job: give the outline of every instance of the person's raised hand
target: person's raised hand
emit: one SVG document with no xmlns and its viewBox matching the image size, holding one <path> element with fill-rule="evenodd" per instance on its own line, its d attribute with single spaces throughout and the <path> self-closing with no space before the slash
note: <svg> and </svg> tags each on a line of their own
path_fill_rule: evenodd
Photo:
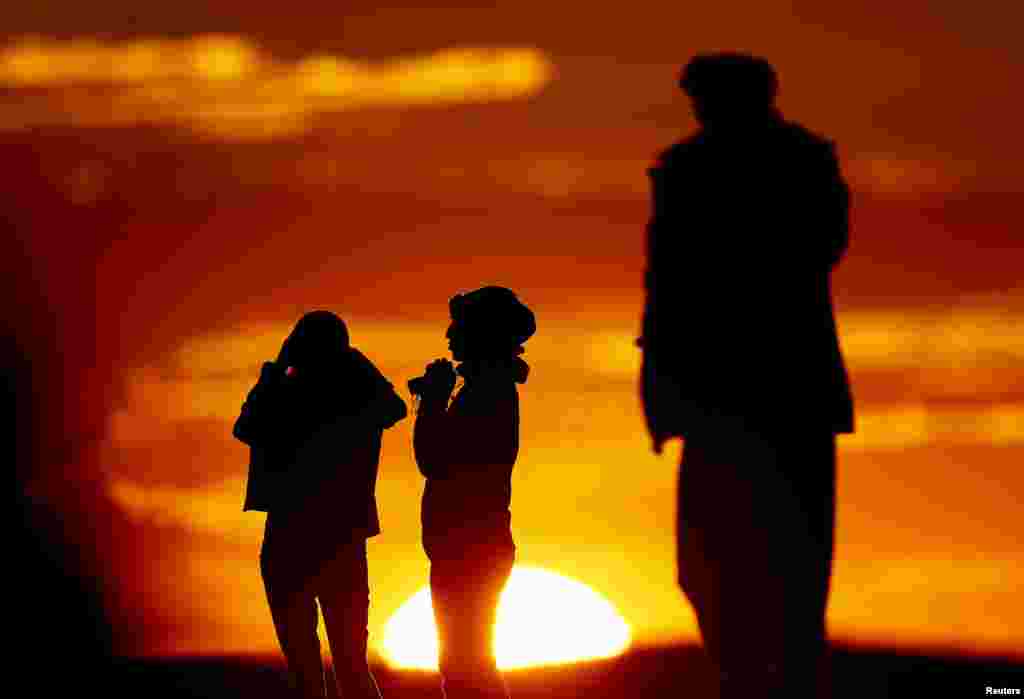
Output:
<svg viewBox="0 0 1024 699">
<path fill-rule="evenodd" d="M 453 390 L 456 382 L 456 373 L 452 362 L 446 359 L 437 359 L 427 365 L 424 376 L 426 387 L 423 397 L 427 399 L 447 399 Z"/>
</svg>

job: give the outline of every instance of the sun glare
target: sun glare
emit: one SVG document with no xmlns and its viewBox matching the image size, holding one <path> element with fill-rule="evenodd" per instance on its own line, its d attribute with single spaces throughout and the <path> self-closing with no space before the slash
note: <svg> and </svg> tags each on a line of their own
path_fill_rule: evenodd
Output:
<svg viewBox="0 0 1024 699">
<path fill-rule="evenodd" d="M 621 653 L 629 644 L 630 630 L 625 621 L 608 601 L 585 584 L 543 569 L 516 566 L 501 597 L 494 641 L 495 656 L 501 669 L 565 663 L 614 656 Z M 385 628 L 382 646 L 386 658 L 394 666 L 413 669 L 437 669 L 438 645 L 429 588 L 423 587 L 392 615 Z"/>
</svg>

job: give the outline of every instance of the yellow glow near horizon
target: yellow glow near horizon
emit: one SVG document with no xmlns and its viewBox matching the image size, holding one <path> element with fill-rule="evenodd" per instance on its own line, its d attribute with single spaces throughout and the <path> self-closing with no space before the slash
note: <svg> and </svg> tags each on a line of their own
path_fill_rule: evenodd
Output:
<svg viewBox="0 0 1024 699">
<path fill-rule="evenodd" d="M 583 583 L 544 569 L 516 566 L 501 597 L 494 637 L 494 654 L 501 669 L 568 663 L 584 660 L 611 657 L 622 653 L 630 643 L 630 628 L 616 609 L 598 593 Z M 394 666 L 411 669 L 438 669 L 438 645 L 429 588 L 423 587 L 393 614 L 386 625 L 382 645 L 385 658 Z"/>
</svg>

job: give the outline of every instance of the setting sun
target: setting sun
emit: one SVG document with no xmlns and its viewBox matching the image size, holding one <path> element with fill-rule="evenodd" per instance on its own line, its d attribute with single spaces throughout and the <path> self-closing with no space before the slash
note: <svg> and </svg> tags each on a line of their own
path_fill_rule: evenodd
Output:
<svg viewBox="0 0 1024 699">
<path fill-rule="evenodd" d="M 543 569 L 516 566 L 501 597 L 494 641 L 495 654 L 500 669 L 564 663 L 615 656 L 625 650 L 630 641 L 630 629 L 618 612 L 606 599 L 585 584 Z M 437 669 L 438 647 L 429 588 L 423 587 L 395 612 L 386 625 L 382 644 L 385 657 L 392 665 L 404 668 Z"/>
</svg>

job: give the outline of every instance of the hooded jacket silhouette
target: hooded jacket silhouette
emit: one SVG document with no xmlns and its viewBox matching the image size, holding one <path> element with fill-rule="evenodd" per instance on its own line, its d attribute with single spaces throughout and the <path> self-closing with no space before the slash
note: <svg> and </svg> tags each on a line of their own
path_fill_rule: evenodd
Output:
<svg viewBox="0 0 1024 699">
<path fill-rule="evenodd" d="M 383 430 L 405 417 L 407 408 L 384 377 L 363 354 L 350 346 L 345 322 L 329 311 L 314 311 L 303 316 L 283 344 L 278 360 L 263 364 L 258 382 L 248 394 L 234 428 L 234 436 L 250 445 L 250 461 L 244 509 L 267 511 L 259 563 L 272 619 L 294 684 L 304 697 L 328 697 L 318 632 L 318 609 L 322 613 L 333 659 L 335 681 L 342 696 L 379 699 L 380 693 L 367 662 L 368 616 L 370 594 L 366 539 L 380 533 L 375 490 Z"/>
<path fill-rule="evenodd" d="M 448 304 L 452 321 L 446 333 L 453 359 L 460 362 L 456 370 L 447 359 L 432 362 L 423 376 L 410 381 L 410 389 L 421 398 L 414 428 L 414 450 L 417 463 L 426 480 L 422 504 L 423 546 L 431 562 L 430 589 L 439 643 L 439 665 L 446 699 L 479 699 L 509 696 L 492 652 L 492 636 L 500 594 L 511 573 L 516 553 L 511 527 L 511 477 L 519 449 L 519 399 L 517 386 L 525 382 L 530 368 L 521 357 L 524 342 L 536 331 L 535 316 L 508 288 L 490 286 L 454 296 Z M 448 403 L 458 375 L 464 378 L 464 385 Z"/>
<path fill-rule="evenodd" d="M 383 430 L 406 417 L 407 407 L 384 376 L 358 349 L 347 347 L 328 371 L 306 378 L 301 371 L 290 377 L 280 362 L 265 362 L 258 382 L 248 394 L 232 434 L 251 447 L 249 469 L 243 510 L 278 511 L 321 509 L 330 528 L 369 538 L 381 532 L 375 494 Z"/>
</svg>

